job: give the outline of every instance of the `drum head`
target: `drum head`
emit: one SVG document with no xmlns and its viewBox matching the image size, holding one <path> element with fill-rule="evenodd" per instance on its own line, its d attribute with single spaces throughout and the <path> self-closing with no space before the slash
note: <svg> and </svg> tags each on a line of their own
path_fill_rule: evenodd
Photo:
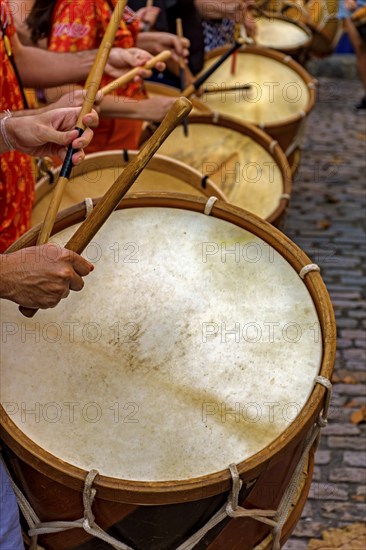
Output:
<svg viewBox="0 0 366 550">
<path fill-rule="evenodd" d="M 1 403 L 19 429 L 37 445 L 62 461 L 85 470 L 95 468 L 103 475 L 126 480 L 159 481 L 190 479 L 226 469 L 231 462 L 239 463 L 268 446 L 301 416 L 301 412 L 314 386 L 314 378 L 321 368 L 322 346 L 317 312 L 307 287 L 286 259 L 255 234 L 227 221 L 184 209 L 148 207 L 124 209 L 114 213 L 84 253 L 95 265 L 95 271 L 87 277 L 83 292 L 73 293 L 54 310 L 39 311 L 35 320 L 24 320 L 14 303 L 2 302 L 3 333 L 1 351 Z M 53 237 L 53 242 L 64 243 L 76 229 L 74 225 Z"/>
<path fill-rule="evenodd" d="M 219 118 L 209 115 L 191 116 L 189 127 L 189 135 L 186 139 L 182 134 L 181 128 L 174 129 L 172 136 L 159 148 L 162 154 L 179 160 L 201 172 L 202 177 L 207 176 L 223 191 L 228 201 L 249 211 L 265 219 L 273 221 L 279 214 L 279 207 L 282 212 L 288 202 L 284 204 L 283 193 L 289 195 L 291 191 L 291 184 L 289 178 L 290 169 L 284 156 L 277 151 L 271 150 L 271 138 L 251 125 L 239 123 L 223 116 Z"/>
<path fill-rule="evenodd" d="M 306 32 L 305 28 L 303 28 L 295 22 L 288 21 L 279 17 L 265 17 L 264 16 L 256 18 L 257 32 L 256 41 L 258 45 L 282 51 L 290 51 L 304 48 L 309 44 L 311 37 L 310 32 Z"/>
<path fill-rule="evenodd" d="M 235 75 L 231 74 L 232 60 L 228 59 L 217 69 L 207 82 L 205 86 L 237 86 L 248 85 L 250 89 L 244 89 L 233 92 L 227 92 L 223 98 L 220 94 L 205 94 L 202 99 L 212 110 L 261 126 L 284 123 L 293 118 L 298 118 L 309 109 L 310 95 L 307 83 L 300 72 L 301 68 L 293 61 L 272 50 L 250 47 L 238 52 Z M 216 62 L 222 50 L 217 53 L 211 52 L 205 64 L 204 70 Z"/>
</svg>

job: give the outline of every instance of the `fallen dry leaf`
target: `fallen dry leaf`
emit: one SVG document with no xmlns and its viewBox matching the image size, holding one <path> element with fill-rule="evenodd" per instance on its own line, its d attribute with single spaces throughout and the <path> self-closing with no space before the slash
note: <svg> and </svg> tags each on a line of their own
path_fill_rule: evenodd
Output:
<svg viewBox="0 0 366 550">
<path fill-rule="evenodd" d="M 344 408 L 355 408 L 359 406 L 360 406 L 360 402 L 358 402 L 358 401 L 354 399 L 343 405 Z"/>
<path fill-rule="evenodd" d="M 366 546 L 366 525 L 359 522 L 342 528 L 332 528 L 327 531 L 322 532 L 323 540 L 311 539 L 308 544 L 307 550 L 364 550 Z"/>
<path fill-rule="evenodd" d="M 347 376 L 346 376 L 341 379 L 343 383 L 348 384 L 356 384 L 357 382 L 357 380 L 353 377 L 349 375 Z"/>
<path fill-rule="evenodd" d="M 330 220 L 324 219 L 318 221 L 317 226 L 320 229 L 326 229 L 330 227 L 331 227 L 332 224 Z"/>
<path fill-rule="evenodd" d="M 366 422 L 366 407 L 363 405 L 362 405 L 359 410 L 356 411 L 351 414 L 350 419 L 352 423 L 357 425 L 363 422 Z"/>
</svg>

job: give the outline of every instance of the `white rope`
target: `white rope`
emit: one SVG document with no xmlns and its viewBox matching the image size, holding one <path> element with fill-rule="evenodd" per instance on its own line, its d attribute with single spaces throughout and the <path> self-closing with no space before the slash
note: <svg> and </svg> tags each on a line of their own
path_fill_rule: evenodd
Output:
<svg viewBox="0 0 366 550">
<path fill-rule="evenodd" d="M 299 274 L 300 278 L 304 280 L 306 275 L 310 272 L 320 272 L 320 267 L 316 264 L 315 264 L 311 263 L 313 264 L 308 264 L 304 266 L 303 267 L 300 271 Z"/>
<path fill-rule="evenodd" d="M 204 214 L 206 215 L 210 215 L 212 211 L 212 209 L 215 203 L 218 199 L 217 197 L 213 196 L 211 196 L 207 201 L 204 210 Z"/>
<path fill-rule="evenodd" d="M 273 153 L 275 148 L 278 144 L 279 143 L 275 140 L 272 140 L 270 144 L 270 151 L 272 155 Z"/>
<path fill-rule="evenodd" d="M 280 197 L 280 199 L 285 199 L 289 201 L 290 201 L 291 197 L 291 195 L 287 193 L 282 193 Z"/>
<path fill-rule="evenodd" d="M 306 443 L 297 466 L 285 491 L 277 510 L 246 509 L 238 504 L 239 496 L 242 485 L 236 464 L 230 464 L 229 468 L 232 479 L 232 489 L 226 502 L 206 524 L 175 550 L 192 550 L 204 537 L 211 529 L 228 517 L 234 518 L 245 517 L 264 523 L 273 527 L 272 534 L 273 541 L 272 550 L 280 550 L 280 546 L 282 530 L 288 518 L 291 506 L 293 506 L 295 494 L 299 491 L 305 465 L 312 447 L 320 435 L 321 428 L 326 426 L 332 391 L 332 384 L 328 379 L 322 376 L 317 376 L 314 381 L 324 386 L 327 390 L 322 413 L 318 418 L 307 438 Z M 133 550 L 132 548 L 108 535 L 95 522 L 95 518 L 92 509 L 93 502 L 96 495 L 96 489 L 92 486 L 98 472 L 92 469 L 86 476 L 83 493 L 84 517 L 75 521 L 65 521 L 41 522 L 28 501 L 11 478 L 3 459 L 0 454 L 1 459 L 8 474 L 20 508 L 30 528 L 28 533 L 32 540 L 30 550 L 36 550 L 38 535 L 56 533 L 75 528 L 82 528 L 89 534 L 102 540 L 117 550 Z M 251 487 L 258 480 L 254 480 L 246 484 L 246 488 Z M 261 548 L 262 542 L 254 550 Z"/>
<path fill-rule="evenodd" d="M 93 201 L 91 197 L 87 197 L 84 199 L 85 209 L 85 218 L 88 218 L 91 213 L 93 210 Z"/>
<path fill-rule="evenodd" d="M 89 534 L 100 539 L 109 544 L 116 550 L 134 550 L 128 546 L 105 533 L 96 523 L 92 510 L 92 505 L 97 491 L 92 486 L 95 478 L 99 473 L 95 470 L 91 470 L 87 475 L 85 480 L 83 493 L 84 517 L 77 520 L 69 521 L 63 521 L 41 522 L 29 502 L 11 478 L 8 470 L 2 456 L 0 455 L 5 468 L 9 476 L 11 485 L 14 491 L 20 509 L 29 527 L 28 535 L 32 538 L 31 543 L 30 550 L 36 550 L 38 536 L 46 534 L 58 533 L 75 528 L 82 528 Z"/>
</svg>

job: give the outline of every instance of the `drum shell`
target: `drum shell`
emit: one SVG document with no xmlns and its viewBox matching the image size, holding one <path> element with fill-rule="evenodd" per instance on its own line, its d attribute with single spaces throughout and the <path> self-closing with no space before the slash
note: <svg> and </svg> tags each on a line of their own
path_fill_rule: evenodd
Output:
<svg viewBox="0 0 366 550">
<path fill-rule="evenodd" d="M 342 22 L 337 16 L 337 3 L 325 0 L 311 0 L 303 5 L 291 2 L 283 2 L 281 12 L 288 17 L 300 21 L 309 28 L 313 36 L 309 47 L 311 54 L 321 58 L 330 55 L 334 50 L 342 33 Z"/>
<path fill-rule="evenodd" d="M 81 165 L 74 167 L 66 189 L 63 195 L 59 211 L 78 203 L 88 197 L 95 198 L 103 195 L 117 178 L 129 161 L 137 157 L 137 151 L 107 151 L 87 155 L 84 161 Z M 155 155 L 151 160 L 132 188 L 132 192 L 166 191 L 193 194 L 208 196 L 214 195 L 224 202 L 228 200 L 224 193 L 208 177 L 203 181 L 198 171 L 182 163 L 177 159 L 168 158 L 161 155 Z M 32 216 L 32 226 L 43 221 L 62 167 L 57 167 L 37 181 L 35 189 L 35 199 Z"/>
<path fill-rule="evenodd" d="M 260 482 L 254 493 L 249 495 L 248 502 L 260 507 L 275 506 L 275 499 L 279 497 L 280 490 L 270 491 L 271 496 L 266 489 L 273 479 L 279 480 L 282 488 L 286 485 L 304 446 L 304 438 L 316 420 L 323 406 L 324 388 L 317 386 L 313 391 L 300 416 L 288 429 L 267 448 L 238 466 L 243 482 L 259 477 Z M 126 505 L 138 505 L 142 504 L 157 505 L 191 502 L 224 494 L 230 489 L 230 477 L 227 470 L 216 474 L 182 482 L 143 483 L 127 482 L 101 476 L 96 479 L 97 498 L 115 503 L 122 503 L 120 510 L 127 510 Z M 2 410 L 2 424 L 1 433 L 4 440 L 20 459 L 29 465 L 34 472 L 23 471 L 19 476 L 20 461 L 14 469 L 20 483 L 24 477 L 30 485 L 38 488 L 46 481 L 35 472 L 65 487 L 65 499 L 71 499 L 63 505 L 56 497 L 56 506 L 62 515 L 64 509 L 71 511 L 78 517 L 79 513 L 80 499 L 85 472 L 62 461 L 42 450 L 25 437 Z M 217 217 L 251 230 L 279 251 L 297 271 L 311 261 L 283 235 L 267 223 L 232 206 L 216 203 L 213 213 Z M 323 360 L 320 374 L 327 378 L 331 377 L 335 353 L 335 326 L 330 301 L 319 273 L 312 273 L 307 277 L 306 285 L 315 302 L 322 328 L 323 342 Z M 175 196 L 157 195 L 148 197 L 133 196 L 121 202 L 120 208 L 151 206 L 189 209 L 202 213 L 206 203 L 203 199 Z M 54 232 L 84 219 L 84 206 L 77 206 L 60 214 Z M 234 531 L 239 528 L 239 538 L 232 550 L 243 550 L 243 531 L 262 529 L 252 520 L 231 520 Z M 35 228 L 26 234 L 12 249 L 34 244 L 39 228 Z M 224 548 L 216 543 L 207 547 L 213 550 Z M 47 547 L 67 550 L 66 545 Z M 269 532 L 266 526 L 264 531 L 258 541 Z M 295 516 L 301 512 L 297 506 Z M 55 494 L 61 489 L 57 485 Z M 284 536 L 290 535 L 285 529 Z M 300 499 L 303 505 L 305 497 Z"/>
</svg>

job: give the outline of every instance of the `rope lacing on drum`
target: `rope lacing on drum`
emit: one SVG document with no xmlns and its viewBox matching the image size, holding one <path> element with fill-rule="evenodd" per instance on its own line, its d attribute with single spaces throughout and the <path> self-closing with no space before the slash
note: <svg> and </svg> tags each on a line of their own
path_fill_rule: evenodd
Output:
<svg viewBox="0 0 366 550">
<path fill-rule="evenodd" d="M 280 197 L 281 200 L 284 199 L 288 201 L 290 201 L 291 197 L 292 196 L 288 193 L 282 193 Z"/>
<path fill-rule="evenodd" d="M 292 57 L 288 55 L 287 55 L 283 57 L 283 62 L 287 64 L 288 63 L 292 60 Z"/>
<path fill-rule="evenodd" d="M 303 266 L 299 273 L 300 278 L 304 280 L 307 274 L 311 272 L 320 272 L 320 267 L 316 264 L 313 263 Z"/>
<path fill-rule="evenodd" d="M 212 114 L 212 121 L 215 125 L 216 124 L 219 122 L 220 117 L 220 113 L 216 111 L 215 110 Z"/>
<path fill-rule="evenodd" d="M 243 484 L 235 464 L 230 464 L 229 468 L 232 480 L 232 489 L 226 502 L 210 520 L 198 531 L 175 550 L 192 550 L 212 528 L 228 517 L 234 518 L 247 517 L 274 527 L 270 536 L 272 540 L 272 550 L 280 550 L 282 530 L 287 520 L 291 508 L 295 502 L 296 494 L 300 494 L 299 490 L 301 481 L 304 474 L 305 465 L 312 447 L 319 442 L 321 428 L 326 426 L 332 392 L 332 385 L 329 379 L 322 376 L 317 376 L 313 383 L 322 385 L 326 390 L 325 400 L 322 412 L 307 437 L 300 459 L 283 496 L 277 510 L 246 509 L 238 504 L 240 491 Z M 133 550 L 132 548 L 108 535 L 96 524 L 92 509 L 93 502 L 96 495 L 96 490 L 93 486 L 95 478 L 99 473 L 95 470 L 91 470 L 86 476 L 83 493 L 84 517 L 79 520 L 42 523 L 23 494 L 11 479 L 11 484 L 16 495 L 19 506 L 30 528 L 29 535 L 32 539 L 32 544 L 30 550 L 36 549 L 38 535 L 56 533 L 75 528 L 83 528 L 87 533 L 104 541 L 117 550 Z M 264 542 L 268 541 L 268 537 L 252 550 L 262 550 Z M 245 484 L 247 489 L 256 483 L 256 479 Z M 9 471 L 4 462 L 5 470 Z"/>
<path fill-rule="evenodd" d="M 207 201 L 204 210 L 204 214 L 206 215 L 210 215 L 212 211 L 212 209 L 215 203 L 218 199 L 217 197 L 213 196 L 211 196 Z"/>
<path fill-rule="evenodd" d="M 63 521 L 41 522 L 31 505 L 12 479 L 2 457 L 0 457 L 8 474 L 20 509 L 29 527 L 28 535 L 31 537 L 31 545 L 29 550 L 36 550 L 38 536 L 49 534 L 58 533 L 76 528 L 82 528 L 90 535 L 100 539 L 109 544 L 116 550 L 133 550 L 131 547 L 117 540 L 109 535 L 95 523 L 95 518 L 92 509 L 93 502 L 96 495 L 96 490 L 93 486 L 94 480 L 98 474 L 98 470 L 91 470 L 87 475 L 85 479 L 83 493 L 84 516 L 78 520 L 68 521 Z"/>
<path fill-rule="evenodd" d="M 278 144 L 279 143 L 275 140 L 272 140 L 269 147 L 271 154 L 275 153 L 274 152 L 274 150 Z"/>
<path fill-rule="evenodd" d="M 88 197 L 87 196 L 84 200 L 85 208 L 85 218 L 88 218 L 91 213 L 92 212 L 94 207 L 92 198 Z"/>
</svg>

